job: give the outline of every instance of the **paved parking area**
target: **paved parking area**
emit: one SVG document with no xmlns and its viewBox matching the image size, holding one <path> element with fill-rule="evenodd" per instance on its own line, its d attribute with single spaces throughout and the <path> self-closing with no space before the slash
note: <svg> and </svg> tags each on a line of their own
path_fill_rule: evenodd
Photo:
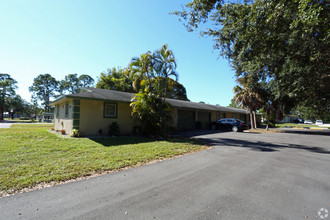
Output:
<svg viewBox="0 0 330 220">
<path fill-rule="evenodd" d="M 319 213 L 325 217 L 325 209 L 330 210 L 330 137 L 328 133 L 320 134 L 316 133 L 308 134 L 287 133 L 265 134 L 223 132 L 212 133 L 203 130 L 202 133 L 189 133 L 196 138 L 204 139 L 213 143 L 212 149 L 107 175 L 13 196 L 0 199 L 0 219 L 231 219 L 320 219 Z"/>
</svg>

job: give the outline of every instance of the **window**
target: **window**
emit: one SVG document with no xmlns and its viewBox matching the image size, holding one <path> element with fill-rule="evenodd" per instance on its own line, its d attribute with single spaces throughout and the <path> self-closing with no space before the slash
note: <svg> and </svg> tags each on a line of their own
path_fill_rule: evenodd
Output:
<svg viewBox="0 0 330 220">
<path fill-rule="evenodd" d="M 69 115 L 69 102 L 66 102 L 65 105 L 65 117 L 67 118 Z"/>
<path fill-rule="evenodd" d="M 104 103 L 104 117 L 107 118 L 113 118 L 117 117 L 117 104 L 113 103 Z"/>
</svg>

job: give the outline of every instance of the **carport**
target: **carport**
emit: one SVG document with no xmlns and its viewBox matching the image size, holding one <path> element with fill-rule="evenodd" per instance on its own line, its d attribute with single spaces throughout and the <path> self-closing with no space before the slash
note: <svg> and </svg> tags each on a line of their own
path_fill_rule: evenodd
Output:
<svg viewBox="0 0 330 220">
<path fill-rule="evenodd" d="M 200 129 L 208 129 L 211 122 L 213 122 L 221 118 L 237 118 L 245 120 L 246 116 L 246 111 L 243 109 L 219 106 L 220 105 L 213 105 L 202 103 L 197 103 L 180 100 L 166 99 L 166 100 L 174 109 L 174 127 L 176 127 L 177 131 L 182 131 Z"/>
<path fill-rule="evenodd" d="M 197 121 L 201 123 L 201 127 L 199 128 L 204 129 L 208 129 L 211 122 L 211 112 L 203 111 L 198 111 L 197 116 Z"/>
<path fill-rule="evenodd" d="M 177 129 L 178 131 L 193 130 L 196 128 L 195 113 L 195 111 L 193 110 L 178 110 L 177 125 Z"/>
</svg>

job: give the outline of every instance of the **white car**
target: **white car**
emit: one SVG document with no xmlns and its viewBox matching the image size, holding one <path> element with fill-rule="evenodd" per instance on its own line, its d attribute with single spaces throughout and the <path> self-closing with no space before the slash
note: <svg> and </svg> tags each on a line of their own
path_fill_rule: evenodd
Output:
<svg viewBox="0 0 330 220">
<path fill-rule="evenodd" d="M 316 120 L 315 125 L 322 125 L 323 123 L 323 121 L 321 120 Z"/>
<path fill-rule="evenodd" d="M 314 123 L 310 120 L 306 120 L 305 119 L 304 124 L 312 124 Z"/>
</svg>

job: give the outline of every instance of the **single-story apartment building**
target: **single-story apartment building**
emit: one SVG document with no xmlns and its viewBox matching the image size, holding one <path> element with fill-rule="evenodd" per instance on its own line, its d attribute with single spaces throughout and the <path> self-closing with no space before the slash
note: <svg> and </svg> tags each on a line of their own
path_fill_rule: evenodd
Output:
<svg viewBox="0 0 330 220">
<path fill-rule="evenodd" d="M 120 129 L 120 134 L 125 135 L 132 134 L 135 127 L 140 125 L 139 120 L 130 113 L 132 113 L 130 105 L 131 101 L 135 96 L 135 93 L 122 92 L 118 91 L 93 88 L 83 88 L 81 93 L 76 94 L 66 95 L 50 104 L 51 106 L 55 106 L 55 119 L 54 128 L 57 130 L 64 130 L 67 134 L 71 133 L 73 129 L 79 130 L 80 134 L 86 136 L 104 134 L 108 134 L 109 128 L 112 122 L 118 122 Z M 225 107 L 214 105 L 171 99 L 164 99 L 173 107 L 173 125 L 178 131 L 191 130 L 196 129 L 196 122 L 200 122 L 201 128 L 205 129 L 209 128 L 210 123 L 222 118 L 236 118 L 248 122 L 250 117 L 244 109 Z"/>
</svg>

